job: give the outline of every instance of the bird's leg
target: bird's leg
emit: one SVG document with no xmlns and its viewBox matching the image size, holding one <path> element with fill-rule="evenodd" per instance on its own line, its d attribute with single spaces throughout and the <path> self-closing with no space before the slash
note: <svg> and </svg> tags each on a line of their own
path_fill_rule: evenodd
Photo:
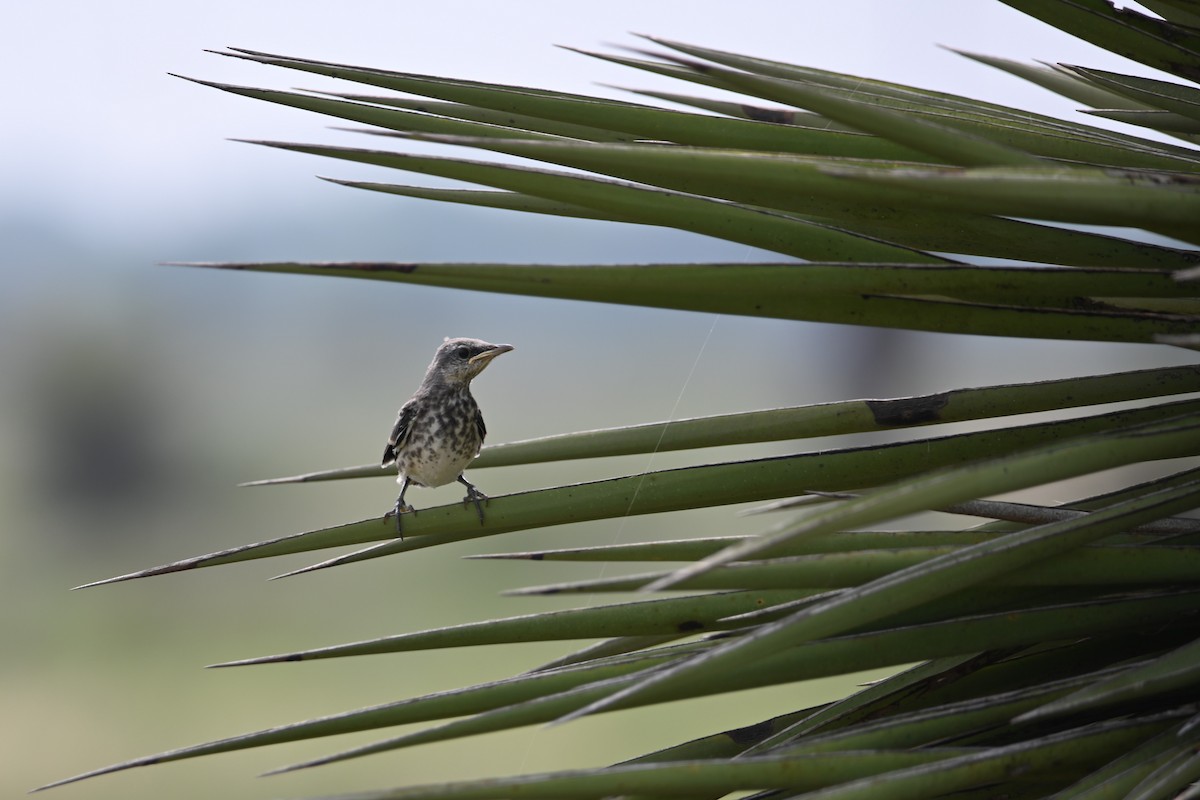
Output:
<svg viewBox="0 0 1200 800">
<path fill-rule="evenodd" d="M 482 505 L 479 500 L 487 501 L 490 498 L 467 480 L 461 473 L 457 480 L 467 487 L 467 495 L 463 498 L 464 508 L 468 502 L 474 502 L 479 518 L 481 525 L 484 523 L 484 514 Z"/>
<path fill-rule="evenodd" d="M 398 535 L 401 535 L 402 525 L 401 514 L 408 512 L 415 514 L 416 510 L 414 507 L 404 502 L 404 495 L 410 483 L 411 482 L 406 475 L 402 483 L 400 492 L 393 509 L 385 513 L 383 520 L 386 521 L 390 517 L 394 515 L 396 519 L 396 530 Z"/>
</svg>

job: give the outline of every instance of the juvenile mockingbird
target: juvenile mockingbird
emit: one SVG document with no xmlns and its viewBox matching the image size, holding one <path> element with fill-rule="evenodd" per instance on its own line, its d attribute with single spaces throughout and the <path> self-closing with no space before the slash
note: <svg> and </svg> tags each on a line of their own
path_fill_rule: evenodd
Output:
<svg viewBox="0 0 1200 800">
<path fill-rule="evenodd" d="M 395 514 L 397 534 L 401 532 L 401 513 L 416 511 L 403 500 L 409 485 L 432 487 L 442 486 L 456 480 L 468 487 L 463 502 L 473 501 L 482 524 L 485 517 L 480 500 L 488 497 L 463 477 L 463 470 L 479 453 L 486 434 L 483 417 L 469 390 L 470 383 L 495 357 L 514 349 L 508 344 L 497 345 L 471 338 L 447 338 L 437 350 L 420 386 L 414 394 L 400 409 L 382 457 L 382 467 L 396 464 L 401 489 L 393 509 L 384 515 L 384 520 Z"/>
</svg>

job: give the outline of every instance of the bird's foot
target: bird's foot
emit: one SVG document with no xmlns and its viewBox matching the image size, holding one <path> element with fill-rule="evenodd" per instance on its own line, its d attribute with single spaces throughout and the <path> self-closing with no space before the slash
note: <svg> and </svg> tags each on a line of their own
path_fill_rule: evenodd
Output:
<svg viewBox="0 0 1200 800">
<path fill-rule="evenodd" d="M 488 496 L 471 484 L 466 483 L 467 489 L 467 494 L 463 499 L 464 510 L 469 502 L 473 502 L 476 508 L 480 523 L 484 525 L 484 517 L 483 504 L 481 504 L 481 500 L 485 502 L 489 500 Z"/>
<path fill-rule="evenodd" d="M 384 514 L 382 521 L 385 522 L 391 517 L 395 517 L 396 532 L 402 539 L 402 514 L 407 513 L 411 513 L 415 515 L 417 511 L 412 505 L 398 501 L 393 508 Z"/>
</svg>

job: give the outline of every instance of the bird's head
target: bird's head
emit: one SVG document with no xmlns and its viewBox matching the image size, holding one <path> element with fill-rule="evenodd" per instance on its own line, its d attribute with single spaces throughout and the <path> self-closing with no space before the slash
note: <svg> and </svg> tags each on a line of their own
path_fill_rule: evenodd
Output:
<svg viewBox="0 0 1200 800">
<path fill-rule="evenodd" d="M 438 349 L 427 373 L 427 378 L 434 377 L 446 384 L 464 386 L 485 369 L 488 364 L 497 356 L 514 349 L 510 344 L 492 344 L 481 340 L 469 338 L 447 338 Z"/>
</svg>

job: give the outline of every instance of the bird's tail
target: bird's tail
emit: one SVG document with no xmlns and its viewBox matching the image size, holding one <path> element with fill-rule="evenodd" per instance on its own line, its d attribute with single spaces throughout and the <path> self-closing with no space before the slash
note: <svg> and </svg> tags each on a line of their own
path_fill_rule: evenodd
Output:
<svg viewBox="0 0 1200 800">
<path fill-rule="evenodd" d="M 396 462 L 398 454 L 395 446 L 389 443 L 385 448 L 382 458 L 381 466 L 385 468 Z"/>
</svg>

